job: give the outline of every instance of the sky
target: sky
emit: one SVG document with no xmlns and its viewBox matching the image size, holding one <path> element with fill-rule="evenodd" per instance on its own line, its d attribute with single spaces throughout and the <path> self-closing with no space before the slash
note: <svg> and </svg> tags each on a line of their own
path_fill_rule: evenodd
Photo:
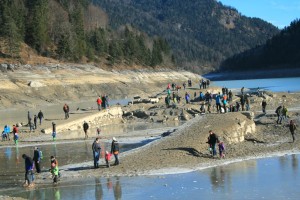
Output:
<svg viewBox="0 0 300 200">
<path fill-rule="evenodd" d="M 289 26 L 292 21 L 296 19 L 300 19 L 300 0 L 218 0 L 224 5 L 230 6 L 235 8 L 243 15 L 250 17 L 255 17 L 260 18 L 266 21 L 271 23 L 279 28 L 284 28 L 285 26 Z"/>
</svg>

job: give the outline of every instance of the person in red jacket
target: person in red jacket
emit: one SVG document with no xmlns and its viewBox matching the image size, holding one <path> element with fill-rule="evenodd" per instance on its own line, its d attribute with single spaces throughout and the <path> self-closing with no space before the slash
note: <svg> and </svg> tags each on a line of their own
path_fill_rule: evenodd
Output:
<svg viewBox="0 0 300 200">
<path fill-rule="evenodd" d="M 102 100 L 100 96 L 99 96 L 96 101 L 97 102 L 98 110 L 100 111 L 101 110 Z"/>
</svg>

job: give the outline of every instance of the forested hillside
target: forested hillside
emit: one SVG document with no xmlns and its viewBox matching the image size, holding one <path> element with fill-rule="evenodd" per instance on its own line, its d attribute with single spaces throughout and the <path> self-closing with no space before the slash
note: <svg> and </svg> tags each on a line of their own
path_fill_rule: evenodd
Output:
<svg viewBox="0 0 300 200">
<path fill-rule="evenodd" d="M 236 9 L 224 6 L 220 3 L 214 0 L 96 0 L 0 0 L 0 57 L 19 59 L 20 44 L 25 43 L 35 50 L 37 54 L 63 61 L 84 61 L 102 63 L 109 65 L 144 66 L 171 66 L 175 63 L 179 67 L 199 72 L 208 71 L 218 66 L 225 59 L 235 54 L 262 44 L 273 35 L 278 33 L 278 29 L 265 21 L 255 18 L 248 18 L 240 14 Z"/>
<path fill-rule="evenodd" d="M 171 56 L 171 52 L 167 42 L 163 38 L 157 37 L 150 38 L 144 33 L 129 26 L 120 25 L 117 30 L 113 30 L 107 25 L 108 18 L 107 14 L 99 7 L 92 4 L 90 0 L 0 0 L 0 57 L 19 59 L 20 44 L 25 42 L 27 45 L 36 50 L 37 54 L 65 61 L 71 61 L 75 62 L 84 60 L 97 62 L 101 62 L 108 65 L 131 65 L 154 66 L 167 64 L 172 67 Z"/>
<path fill-rule="evenodd" d="M 258 18 L 248 18 L 240 14 L 236 9 L 224 6 L 220 3 L 214 0 L 124 0 L 94 0 L 93 2 L 101 6 L 109 16 L 110 25 L 115 28 L 123 24 L 131 24 L 138 29 L 143 31 L 152 36 L 158 35 L 166 39 L 170 45 L 173 51 L 176 62 L 178 66 L 186 66 L 199 68 L 203 71 L 207 66 L 210 70 L 212 66 L 218 66 L 222 60 L 235 54 L 264 43 L 268 39 L 279 31 L 276 27 Z"/>
<path fill-rule="evenodd" d="M 286 68 L 284 69 L 293 68 L 300 68 L 300 20 L 295 20 L 289 26 L 285 28 L 278 34 L 269 40 L 263 45 L 234 56 L 224 61 L 221 66 L 221 70 L 244 70 L 267 69 Z"/>
</svg>

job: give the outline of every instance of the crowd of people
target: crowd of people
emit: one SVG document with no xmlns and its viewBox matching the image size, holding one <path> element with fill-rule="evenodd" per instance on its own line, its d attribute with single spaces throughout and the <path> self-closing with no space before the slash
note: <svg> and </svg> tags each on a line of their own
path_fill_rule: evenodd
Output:
<svg viewBox="0 0 300 200">
<path fill-rule="evenodd" d="M 194 99 L 192 99 L 191 95 L 186 91 L 184 95 L 184 104 L 188 104 L 192 101 L 200 101 L 200 111 L 203 113 L 210 113 L 216 110 L 217 113 L 222 113 L 244 111 L 250 111 L 250 96 L 244 92 L 244 87 L 241 88 L 241 93 L 235 96 L 238 96 L 238 100 L 233 101 L 233 92 L 224 86 L 218 94 L 213 94 L 207 90 L 205 92 L 200 90 L 209 88 L 210 84 L 209 80 L 200 79 L 199 84 L 199 95 L 196 91 L 194 94 Z M 42 152 L 38 147 L 34 147 L 33 158 L 25 154 L 22 155 L 25 161 L 25 181 L 24 186 L 29 187 L 34 186 L 34 168 L 37 173 L 41 173 Z M 216 133 L 210 130 L 207 142 L 209 145 L 209 151 L 212 157 L 217 157 L 217 146 L 218 148 L 220 158 L 225 158 L 225 146 L 224 142 L 220 140 Z M 182 87 L 174 83 L 167 85 L 167 94 L 165 98 L 165 103 L 167 107 L 181 103 L 181 99 L 179 92 Z M 119 156 L 120 148 L 117 140 L 114 136 L 112 139 L 110 151 L 105 151 L 104 158 L 105 167 L 111 167 L 110 161 L 112 156 L 114 157 L 114 165 L 120 165 Z M 99 168 L 101 155 L 100 135 L 101 129 L 97 127 L 96 137 L 92 144 L 92 148 L 94 168 Z M 44 114 L 41 110 L 32 118 L 30 111 L 28 111 L 27 115 L 29 131 L 33 131 L 37 128 L 38 124 L 41 125 L 44 118 Z M 18 134 L 19 130 L 17 125 L 13 125 L 12 131 L 9 125 L 5 125 L 2 134 L 2 140 L 11 140 L 10 134 L 12 133 L 14 142 L 17 146 L 19 137 Z M 57 159 L 52 155 L 50 158 L 50 171 L 53 179 L 53 183 L 57 183 L 60 176 Z M 288 119 L 288 109 L 283 105 L 279 105 L 275 112 L 277 115 L 277 124 L 282 124 L 282 121 Z M 100 95 L 96 100 L 98 111 L 109 108 L 108 95 Z M 295 135 L 296 125 L 295 121 L 290 120 L 289 125 L 289 129 L 291 133 L 293 141 L 295 141 Z M 89 139 L 88 132 L 90 127 L 88 122 L 84 121 L 82 126 L 84 133 L 84 138 Z M 52 138 L 54 142 L 57 136 L 56 123 L 52 121 Z M 68 104 L 64 104 L 63 109 L 65 115 L 65 119 L 69 119 L 69 115 L 70 109 Z M 261 104 L 263 113 L 266 114 L 267 101 L 263 100 Z M 182 85 L 184 90 L 188 89 L 185 81 Z M 189 78 L 188 83 L 188 87 L 192 87 L 192 82 Z"/>
</svg>

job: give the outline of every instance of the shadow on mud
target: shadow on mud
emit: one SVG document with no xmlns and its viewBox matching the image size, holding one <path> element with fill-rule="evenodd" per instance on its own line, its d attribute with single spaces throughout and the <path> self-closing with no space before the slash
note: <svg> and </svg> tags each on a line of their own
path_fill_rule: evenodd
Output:
<svg viewBox="0 0 300 200">
<path fill-rule="evenodd" d="M 198 157 L 211 158 L 211 155 L 206 153 L 207 154 L 200 152 L 194 148 L 182 147 L 177 147 L 179 148 L 175 148 L 163 149 L 164 150 L 174 150 L 185 151 L 189 153 L 187 155 L 195 156 Z"/>
</svg>

